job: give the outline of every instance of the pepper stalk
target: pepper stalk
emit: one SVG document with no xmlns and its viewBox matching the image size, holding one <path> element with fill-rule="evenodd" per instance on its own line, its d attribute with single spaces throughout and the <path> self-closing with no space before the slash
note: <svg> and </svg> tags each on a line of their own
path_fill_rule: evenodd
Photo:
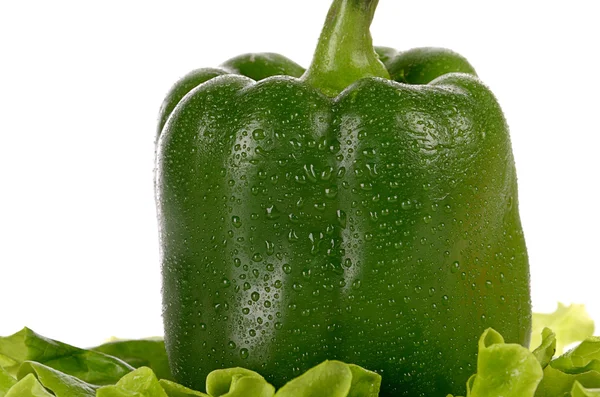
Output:
<svg viewBox="0 0 600 397">
<path fill-rule="evenodd" d="M 301 78 L 309 84 L 321 90 L 326 96 L 336 96 L 355 81 L 368 77 L 379 77 L 389 79 L 389 73 L 379 59 L 374 49 L 370 32 L 370 27 L 379 0 L 335 0 L 331 6 L 318 42 L 312 63 Z"/>
</svg>

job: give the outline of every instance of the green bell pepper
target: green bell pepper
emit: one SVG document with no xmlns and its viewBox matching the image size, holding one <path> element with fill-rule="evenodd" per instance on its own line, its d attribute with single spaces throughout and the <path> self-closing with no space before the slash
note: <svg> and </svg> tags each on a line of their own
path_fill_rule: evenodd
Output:
<svg viewBox="0 0 600 397">
<path fill-rule="evenodd" d="M 215 369 L 240 366 L 259 372 L 277 388 L 327 358 L 357 364 L 383 375 L 381 396 L 433 396 L 464 392 L 466 379 L 476 371 L 477 340 L 485 329 L 492 326 L 509 342 L 528 346 L 531 324 L 528 259 L 518 211 L 517 180 L 507 124 L 495 98 L 463 57 L 447 49 L 423 48 L 400 53 L 385 47 L 374 50 L 369 29 L 378 0 L 334 0 L 310 67 L 305 71 L 292 61 L 276 54 L 251 54 L 235 58 L 217 69 L 199 69 L 182 78 L 170 91 L 161 109 L 157 140 L 156 192 L 161 250 L 165 337 L 174 379 L 199 390 L 209 372 Z"/>
</svg>

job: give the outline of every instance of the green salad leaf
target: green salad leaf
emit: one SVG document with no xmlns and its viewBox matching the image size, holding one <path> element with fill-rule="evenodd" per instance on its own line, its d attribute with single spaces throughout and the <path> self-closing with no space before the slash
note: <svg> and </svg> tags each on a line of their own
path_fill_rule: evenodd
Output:
<svg viewBox="0 0 600 397">
<path fill-rule="evenodd" d="M 352 375 L 352 382 L 348 396 L 349 397 L 378 397 L 382 379 L 382 378 L 379 374 L 365 369 L 357 365 L 349 364 Z"/>
<path fill-rule="evenodd" d="M 277 392 L 276 397 L 294 397 L 298 396 L 323 397 L 345 397 L 349 394 L 352 383 L 352 372 L 347 364 L 337 361 L 326 361 L 307 371 L 302 375 L 290 381 Z"/>
<path fill-rule="evenodd" d="M 98 386 L 92 385 L 74 376 L 72 376 L 40 363 L 32 361 L 25 361 L 18 370 L 18 378 L 23 379 L 28 376 L 32 375 L 36 377 L 39 382 L 47 389 L 53 392 L 56 397 L 95 397 Z"/>
<path fill-rule="evenodd" d="M 29 374 L 18 382 L 6 393 L 5 397 L 53 397 L 40 383 L 33 374 Z"/>
<path fill-rule="evenodd" d="M 159 383 L 162 387 L 169 397 L 209 397 L 207 394 L 190 389 L 184 386 L 168 380 L 164 379 L 160 379 Z"/>
<path fill-rule="evenodd" d="M 164 342 L 161 338 L 149 338 L 140 340 L 117 340 L 109 342 L 93 348 L 91 350 L 103 353 L 120 359 L 124 361 L 135 368 L 146 366 L 152 368 L 157 377 L 161 379 L 173 380 L 170 370 Z"/>
<path fill-rule="evenodd" d="M 161 386 L 154 372 L 149 367 L 140 367 L 122 378 L 114 385 L 104 386 L 97 390 L 97 397 L 169 397 Z"/>
<path fill-rule="evenodd" d="M 541 342 L 540 346 L 533 350 L 534 355 L 541 365 L 542 369 L 546 368 L 550 362 L 556 351 L 556 335 L 548 328 L 544 328 L 542 331 Z"/>
<path fill-rule="evenodd" d="M 0 368 L 0 397 L 4 397 L 10 388 L 16 383 L 17 383 L 17 380 L 1 367 Z"/>
<path fill-rule="evenodd" d="M 264 380 L 262 377 L 257 377 L 240 375 L 236 375 L 232 378 L 231 387 L 227 393 L 220 395 L 222 397 L 244 397 L 248 396 L 259 397 L 272 397 L 275 393 L 275 388 Z"/>
<path fill-rule="evenodd" d="M 5 370 L 14 375 L 24 361 L 34 361 L 40 363 L 64 373 L 78 378 L 86 382 L 101 385 L 114 383 L 127 373 L 135 368 L 118 358 L 102 353 L 79 348 L 41 336 L 28 328 L 23 328 L 22 330 L 8 337 L 0 337 L 0 354 L 9 359 L 12 363 L 3 366 Z"/>
<path fill-rule="evenodd" d="M 596 371 L 600 370 L 600 337 L 592 337 L 594 336 L 588 338 L 575 348 L 556 359 L 552 361 L 551 365 L 555 368 L 559 369 L 566 373 L 577 374 L 587 372 L 592 370 Z"/>
<path fill-rule="evenodd" d="M 573 388 L 577 381 L 582 386 L 588 388 L 600 388 L 600 337 L 589 337 L 576 347 L 563 355 L 551 361 L 549 365 L 544 369 L 544 376 L 535 397 L 547 397 L 562 396 L 568 394 Z"/>
<path fill-rule="evenodd" d="M 240 387 L 234 384 L 234 380 L 238 380 L 244 377 L 258 378 L 266 383 L 263 377 L 259 374 L 253 371 L 246 369 L 237 367 L 235 368 L 224 369 L 212 371 L 207 377 L 206 384 L 207 393 L 212 396 L 224 396 Z"/>
<path fill-rule="evenodd" d="M 580 304 L 572 304 L 567 306 L 559 302 L 557 309 L 552 313 L 533 313 L 532 336 L 530 346 L 538 346 L 541 342 L 541 336 L 543 328 L 550 328 L 556 335 L 556 354 L 562 354 L 565 347 L 575 342 L 581 341 L 594 334 L 594 323 L 587 312 L 584 305 Z"/>
<path fill-rule="evenodd" d="M 600 388 L 589 389 L 584 387 L 577 381 L 575 381 L 575 382 L 572 389 L 571 390 L 571 397 L 600 397 Z"/>
<path fill-rule="evenodd" d="M 10 371 L 7 369 L 12 368 L 17 368 L 21 364 L 20 363 L 13 359 L 7 356 L 0 353 L 0 368 L 3 368 L 6 373 L 11 373 L 15 371 Z M 1 347 L 0 346 L 0 351 L 2 351 Z M 0 336 L 0 340 L 2 339 Z"/>
<path fill-rule="evenodd" d="M 506 344 L 502 336 L 491 328 L 486 330 L 480 338 L 477 362 L 477 373 L 471 377 L 467 384 L 467 397 L 489 397 L 493 396 L 516 397 L 533 397 L 536 389 L 543 376 L 543 371 L 540 364 L 535 355 L 526 348 L 517 344 Z"/>
</svg>

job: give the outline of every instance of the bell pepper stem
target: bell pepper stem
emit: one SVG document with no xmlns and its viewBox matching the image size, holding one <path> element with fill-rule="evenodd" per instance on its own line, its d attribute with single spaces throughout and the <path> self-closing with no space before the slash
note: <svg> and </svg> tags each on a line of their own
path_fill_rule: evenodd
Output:
<svg viewBox="0 0 600 397">
<path fill-rule="evenodd" d="M 379 0 L 334 0 L 331 6 L 321 34 L 318 43 L 311 65 L 302 77 L 307 83 L 321 90 L 325 95 L 336 96 L 355 81 L 367 77 L 379 77 L 389 79 L 389 73 L 380 61 L 374 49 L 370 32 L 370 26 Z"/>
</svg>

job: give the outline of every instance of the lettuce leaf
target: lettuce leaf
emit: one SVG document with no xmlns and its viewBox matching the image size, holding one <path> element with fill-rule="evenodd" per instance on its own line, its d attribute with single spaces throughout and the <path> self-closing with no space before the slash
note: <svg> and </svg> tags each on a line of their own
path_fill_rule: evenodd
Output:
<svg viewBox="0 0 600 397">
<path fill-rule="evenodd" d="M 581 341 L 594 334 L 594 323 L 587 312 L 584 305 L 580 304 L 572 304 L 567 306 L 559 302 L 557 309 L 552 313 L 534 313 L 533 318 L 531 346 L 538 346 L 541 342 L 540 336 L 542 333 L 543 328 L 550 328 L 556 335 L 556 354 L 562 354 L 565 347 L 575 342 Z"/>
<path fill-rule="evenodd" d="M 563 355 L 551 361 L 549 365 L 544 369 L 544 376 L 535 395 L 537 397 L 551 397 L 568 395 L 577 383 L 586 388 L 600 388 L 600 337 L 589 337 L 576 347 Z"/>
<path fill-rule="evenodd" d="M 338 361 L 326 361 L 310 369 L 300 376 L 290 381 L 286 384 L 276 393 L 276 397 L 348 397 L 352 383 L 352 372 L 346 363 Z"/>
<path fill-rule="evenodd" d="M 121 378 L 115 385 L 105 386 L 98 389 L 96 396 L 99 397 L 169 397 L 163 389 L 153 371 L 147 367 L 141 367 Z"/>
<path fill-rule="evenodd" d="M 518 344 L 506 344 L 502 336 L 494 330 L 490 328 L 484 332 L 479 341 L 479 349 L 477 361 L 477 374 L 473 375 L 467 383 L 467 397 L 533 397 L 537 387 L 543 376 L 543 371 L 539 362 L 535 355 L 526 348 Z"/>
<path fill-rule="evenodd" d="M 98 386 L 89 384 L 78 378 L 59 371 L 55 369 L 40 363 L 31 361 L 26 361 L 20 367 L 18 373 L 18 378 L 23 379 L 31 375 L 35 376 L 40 383 L 47 389 L 53 392 L 56 397 L 95 397 Z"/>
<path fill-rule="evenodd" d="M 4 397 L 55 397 L 47 391 L 39 382 L 33 374 L 29 374 L 14 385 L 8 392 Z"/>
<path fill-rule="evenodd" d="M 239 385 L 233 384 L 243 377 L 256 378 L 262 380 L 266 385 L 266 382 L 261 375 L 253 371 L 247 369 L 236 367 L 237 368 L 222 369 L 213 371 L 207 376 L 206 385 L 207 393 L 212 396 L 224 396 L 239 389 Z"/>
<path fill-rule="evenodd" d="M 369 371 L 359 366 L 338 361 L 333 360 L 324 362 L 307 371 L 302 375 L 290 381 L 275 393 L 275 397 L 378 397 L 381 381 L 381 376 L 375 372 Z"/>
<path fill-rule="evenodd" d="M 10 371 L 7 369 L 12 368 L 17 368 L 21 364 L 20 363 L 13 359 L 1 353 L 2 351 L 0 347 L 0 368 L 3 368 L 6 373 L 11 373 L 15 371 Z"/>
<path fill-rule="evenodd" d="M 239 375 L 235 375 L 232 379 L 231 386 L 228 392 L 219 396 L 222 397 L 246 397 L 250 396 L 257 397 L 273 397 L 275 392 L 275 388 L 264 380 L 264 378 L 258 377 Z M 212 395 L 216 397 L 219 395 Z"/>
<path fill-rule="evenodd" d="M 91 350 L 103 353 L 121 359 L 133 367 L 138 368 L 144 366 L 151 368 L 159 379 L 173 380 L 170 370 L 164 340 L 161 338 L 150 338 L 138 340 L 118 340 L 109 342 L 93 348 Z"/>
<path fill-rule="evenodd" d="M 379 374 L 365 369 L 357 365 L 349 364 L 352 375 L 352 381 L 348 397 L 378 397 L 382 379 L 382 378 Z"/>
<path fill-rule="evenodd" d="M 3 361 L 8 364 L 2 366 L 8 373 L 15 375 L 22 363 L 26 361 L 34 361 L 40 363 L 64 373 L 78 378 L 86 382 L 101 385 L 114 383 L 127 373 L 135 369 L 120 359 L 98 352 L 79 348 L 41 336 L 28 328 L 23 328 L 22 330 L 8 337 L 0 337 L 0 355 L 4 356 Z"/>
<path fill-rule="evenodd" d="M 193 390 L 169 380 L 164 379 L 160 379 L 159 383 L 163 389 L 169 397 L 209 397 L 207 394 L 196 391 Z"/>
<path fill-rule="evenodd" d="M 546 368 L 550 362 L 556 351 L 556 335 L 548 328 L 544 328 L 542 332 L 542 340 L 540 346 L 533 350 L 534 355 L 541 365 L 542 369 Z"/>
<path fill-rule="evenodd" d="M 575 382 L 572 389 L 571 390 L 571 397 L 600 397 L 600 388 L 589 389 L 584 387 L 577 381 L 575 381 Z"/>
<path fill-rule="evenodd" d="M 5 396 L 8 391 L 13 385 L 17 383 L 17 380 L 1 367 L 0 368 L 0 397 L 5 397 Z"/>
</svg>

